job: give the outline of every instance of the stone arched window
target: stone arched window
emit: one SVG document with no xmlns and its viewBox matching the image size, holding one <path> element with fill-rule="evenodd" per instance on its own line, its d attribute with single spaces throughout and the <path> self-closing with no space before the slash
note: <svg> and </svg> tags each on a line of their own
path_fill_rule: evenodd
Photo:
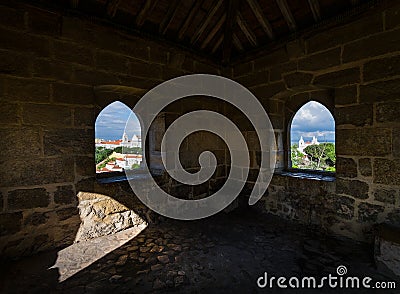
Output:
<svg viewBox="0 0 400 294">
<path fill-rule="evenodd" d="M 314 101 L 309 101 L 301 106 L 294 115 L 291 120 L 289 128 L 290 132 L 289 138 L 290 147 L 289 168 L 293 169 L 306 170 L 327 171 L 334 172 L 336 163 L 335 142 L 335 123 L 334 118 L 329 110 L 321 103 Z"/>
<path fill-rule="evenodd" d="M 140 122 L 136 116 L 128 106 L 121 102 L 115 101 L 110 104 L 103 109 L 96 118 L 95 127 L 95 161 L 97 174 L 121 173 L 127 169 L 134 169 L 140 167 L 143 159 Z M 126 129 L 126 124 L 130 119 L 129 127 Z"/>
</svg>

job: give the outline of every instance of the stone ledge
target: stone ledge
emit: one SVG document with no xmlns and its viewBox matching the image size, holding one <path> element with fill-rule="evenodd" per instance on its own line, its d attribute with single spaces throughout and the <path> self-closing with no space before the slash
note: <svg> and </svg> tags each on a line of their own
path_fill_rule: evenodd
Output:
<svg viewBox="0 0 400 294">
<path fill-rule="evenodd" d="M 332 173 L 324 173 L 314 172 L 304 171 L 306 172 L 300 171 L 284 171 L 280 172 L 275 172 L 276 175 L 291 177 L 298 178 L 313 180 L 322 181 L 332 182 L 336 181 L 336 176 Z"/>
</svg>

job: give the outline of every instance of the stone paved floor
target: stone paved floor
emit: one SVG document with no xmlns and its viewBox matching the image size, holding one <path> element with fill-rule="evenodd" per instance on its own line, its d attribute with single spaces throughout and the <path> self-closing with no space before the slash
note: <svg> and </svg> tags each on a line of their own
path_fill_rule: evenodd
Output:
<svg viewBox="0 0 400 294">
<path fill-rule="evenodd" d="M 267 271 L 268 275 L 292 277 L 336 275 L 336 268 L 340 265 L 345 265 L 348 270 L 347 276 L 361 276 L 368 275 L 376 281 L 386 281 L 393 280 L 374 269 L 371 246 L 335 239 L 305 229 L 301 226 L 286 222 L 276 217 L 265 215 L 257 215 L 251 212 L 236 212 L 229 214 L 221 213 L 216 216 L 203 220 L 186 222 L 170 220 L 146 228 L 137 236 L 68 279 L 60 283 L 60 276 L 56 268 L 48 270 L 55 262 L 58 252 L 51 252 L 29 258 L 7 265 L 3 264 L 0 283 L 0 293 L 185 293 L 309 293 L 305 290 L 257 288 L 256 280 Z M 310 293 L 377 293 L 376 289 L 349 291 L 349 289 L 337 289 L 331 290 L 327 288 Z M 381 293 L 399 293 L 391 290 L 382 290 Z"/>
</svg>

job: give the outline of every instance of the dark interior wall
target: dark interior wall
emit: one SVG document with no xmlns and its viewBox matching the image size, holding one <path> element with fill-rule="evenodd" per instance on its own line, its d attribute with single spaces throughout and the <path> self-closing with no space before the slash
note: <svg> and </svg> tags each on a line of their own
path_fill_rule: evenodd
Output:
<svg viewBox="0 0 400 294">
<path fill-rule="evenodd" d="M 287 43 L 281 48 L 250 61 L 235 64 L 232 69 L 234 79 L 246 86 L 260 99 L 271 118 L 280 146 L 278 170 L 283 170 L 288 167 L 290 121 L 299 107 L 311 100 L 320 101 L 332 111 L 336 124 L 336 138 L 337 170 L 335 182 L 301 179 L 275 174 L 269 189 L 269 196 L 265 198 L 265 206 L 267 211 L 306 223 L 317 224 L 332 232 L 362 240 L 371 240 L 372 224 L 384 222 L 400 225 L 400 152 L 400 119 L 400 29 L 399 6 L 382 11 L 378 9 L 352 22 L 310 36 L 306 36 Z"/>
<path fill-rule="evenodd" d="M 80 221 L 77 209 L 77 193 L 81 191 L 107 193 L 112 197 L 124 189 L 115 184 L 105 187 L 96 183 L 94 165 L 94 125 L 97 114 L 112 101 L 120 100 L 131 108 L 145 91 L 163 81 L 183 74 L 199 72 L 219 74 L 219 68 L 185 52 L 141 38 L 132 36 L 97 23 L 10 2 L 7 6 L 0 6 L 0 108 L 1 164 L 3 170 L 0 174 L 0 254 L 4 256 L 24 255 L 39 251 L 68 245 L 74 240 Z M 118 89 L 107 92 L 94 88 L 100 85 L 115 85 L 128 87 L 134 94 L 121 93 Z M 121 192 L 121 201 L 128 205 L 138 204 Z"/>
</svg>

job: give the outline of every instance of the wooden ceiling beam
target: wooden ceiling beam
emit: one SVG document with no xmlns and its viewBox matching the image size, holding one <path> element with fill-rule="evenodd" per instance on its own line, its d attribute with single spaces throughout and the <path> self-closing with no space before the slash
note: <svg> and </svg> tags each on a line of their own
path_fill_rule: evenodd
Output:
<svg viewBox="0 0 400 294">
<path fill-rule="evenodd" d="M 319 1 L 317 0 L 308 0 L 309 5 L 313 15 L 315 22 L 319 22 L 321 19 L 321 15 Z"/>
<path fill-rule="evenodd" d="M 191 40 L 191 44 L 192 44 L 196 43 L 209 24 L 217 11 L 220 7 L 223 1 L 224 0 L 219 0 L 215 6 L 213 6 L 213 7 L 206 16 L 198 31 L 192 36 Z"/>
<path fill-rule="evenodd" d="M 239 51 L 243 51 L 244 50 L 243 46 L 240 41 L 236 34 L 234 33 L 232 37 L 232 40 L 234 45 Z"/>
<path fill-rule="evenodd" d="M 355 6 L 357 6 L 360 2 L 360 0 L 350 0 L 352 5 Z"/>
<path fill-rule="evenodd" d="M 107 1 L 106 5 L 106 9 L 108 16 L 113 17 L 111 18 L 115 17 L 115 15 L 118 9 L 118 7 L 120 4 L 121 0 L 109 0 L 111 1 Z"/>
<path fill-rule="evenodd" d="M 79 4 L 79 0 L 70 0 L 70 4 L 72 8 L 77 8 Z"/>
<path fill-rule="evenodd" d="M 144 5 L 143 7 L 138 14 L 136 20 L 136 25 L 137 27 L 141 27 L 144 23 L 148 16 L 152 11 L 155 7 L 157 3 L 157 0 L 146 0 Z"/>
<path fill-rule="evenodd" d="M 225 64 L 229 63 L 229 62 L 231 58 L 231 54 L 233 42 L 233 31 L 236 18 L 237 14 L 238 14 L 239 0 L 229 0 L 228 4 L 227 5 L 227 16 L 225 24 L 224 33 L 225 37 L 224 40 L 222 56 L 222 63 Z"/>
<path fill-rule="evenodd" d="M 244 20 L 240 12 L 238 11 L 236 18 L 237 23 L 242 31 L 245 35 L 246 37 L 252 45 L 253 46 L 257 46 L 257 41 L 256 37 L 252 31 L 250 29 L 247 24 Z"/>
<path fill-rule="evenodd" d="M 200 9 L 203 2 L 203 0 L 195 0 L 194 3 L 191 8 L 189 13 L 180 29 L 179 28 L 178 39 L 180 39 L 180 41 L 183 37 L 186 31 L 194 18 L 198 13 Z"/>
<path fill-rule="evenodd" d="M 218 22 L 213 28 L 201 45 L 201 47 L 199 48 L 203 49 L 206 47 L 216 34 L 221 28 L 224 23 L 226 19 L 226 14 L 224 14 L 220 19 Z"/>
<path fill-rule="evenodd" d="M 222 34 L 216 43 L 213 47 L 211 53 L 214 54 L 218 49 L 221 45 L 223 41 L 224 37 L 224 35 Z"/>
<path fill-rule="evenodd" d="M 261 7 L 257 1 L 258 0 L 247 0 L 247 2 L 251 9 L 253 13 L 254 14 L 261 25 L 263 29 L 267 34 L 270 39 L 274 39 L 274 35 L 272 27 L 269 21 L 264 14 Z"/>
<path fill-rule="evenodd" d="M 291 31 L 295 31 L 297 28 L 297 26 L 294 18 L 286 1 L 287 0 L 276 0 L 276 4 L 277 3 L 288 26 Z"/>
<path fill-rule="evenodd" d="M 166 31 L 167 31 L 169 26 L 174 18 L 178 10 L 179 2 L 181 1 L 177 0 L 174 0 L 176 1 L 173 1 L 168 10 L 167 13 L 161 23 L 159 28 L 159 32 L 163 35 L 165 35 Z"/>
</svg>

